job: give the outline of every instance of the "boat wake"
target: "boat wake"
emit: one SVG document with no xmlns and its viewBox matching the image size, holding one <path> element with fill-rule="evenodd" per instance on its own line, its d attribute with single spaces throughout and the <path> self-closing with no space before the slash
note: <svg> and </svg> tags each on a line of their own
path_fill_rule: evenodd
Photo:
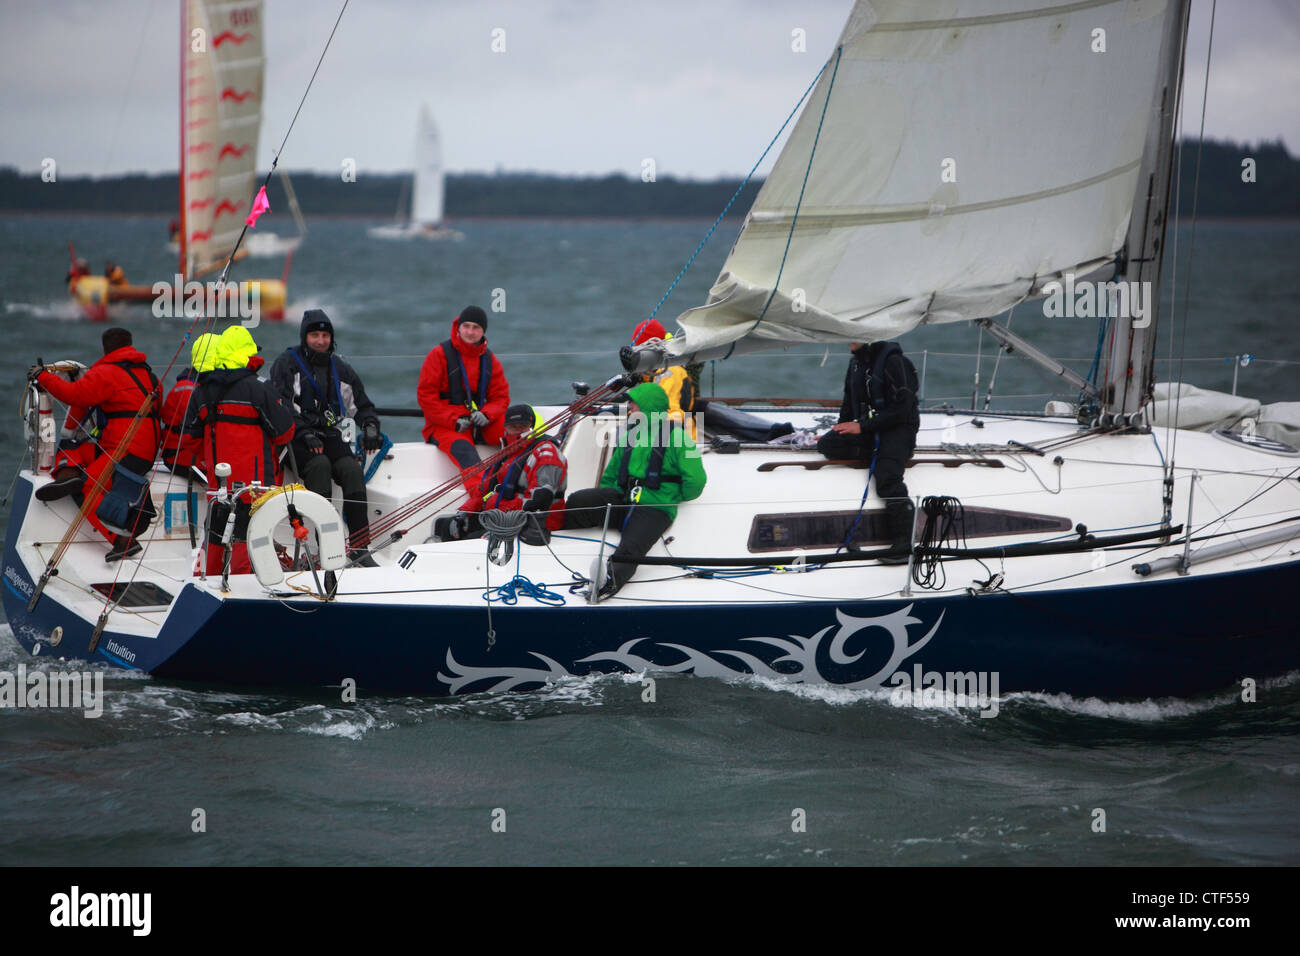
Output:
<svg viewBox="0 0 1300 956">
<path fill-rule="evenodd" d="M 40 320 L 71 321 L 82 321 L 82 312 L 74 301 L 67 298 L 38 303 L 20 302 L 9 302 L 4 304 L 5 315 Z"/>
<path fill-rule="evenodd" d="M 21 663 L 26 674 L 87 670 L 104 674 L 103 717 L 118 729 L 128 729 L 131 737 L 284 733 L 361 740 L 374 733 L 445 719 L 512 721 L 567 714 L 640 694 L 643 675 L 622 673 L 564 677 L 527 692 L 497 690 L 454 698 L 390 697 L 366 698 L 363 687 L 357 703 L 340 702 L 340 690 L 322 688 L 318 694 L 284 695 L 273 691 L 262 694 L 162 683 L 147 674 L 56 657 L 33 658 L 20 647 L 9 624 L 0 624 L 0 671 L 15 673 Z"/>
</svg>

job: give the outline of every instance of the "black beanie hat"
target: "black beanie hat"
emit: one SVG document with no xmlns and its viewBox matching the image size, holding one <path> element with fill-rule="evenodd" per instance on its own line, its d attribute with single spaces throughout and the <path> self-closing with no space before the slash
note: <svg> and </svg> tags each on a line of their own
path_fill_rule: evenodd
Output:
<svg viewBox="0 0 1300 956">
<path fill-rule="evenodd" d="M 461 313 L 457 318 L 458 323 L 462 321 L 470 322 L 479 325 L 486 333 L 488 326 L 488 318 L 483 309 L 477 306 L 471 305 L 463 309 Z"/>
<path fill-rule="evenodd" d="M 118 349 L 131 346 L 133 342 L 131 333 L 123 328 L 114 327 L 106 330 L 102 333 L 101 341 L 104 353 L 107 354 Z"/>
</svg>

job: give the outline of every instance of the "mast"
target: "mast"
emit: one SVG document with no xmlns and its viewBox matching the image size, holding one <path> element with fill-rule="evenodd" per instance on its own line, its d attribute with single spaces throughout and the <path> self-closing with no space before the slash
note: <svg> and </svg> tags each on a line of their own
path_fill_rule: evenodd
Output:
<svg viewBox="0 0 1300 956">
<path fill-rule="evenodd" d="M 187 150 L 186 121 L 187 116 L 186 105 L 187 73 L 186 46 L 188 39 L 188 3 L 183 0 L 180 6 L 179 83 L 178 99 L 179 107 L 179 178 L 178 187 L 179 195 L 178 274 L 183 276 L 187 273 L 186 264 L 188 230 L 186 192 L 186 177 L 187 173 L 186 154 Z"/>
<path fill-rule="evenodd" d="M 1135 321 L 1131 315 L 1115 317 L 1108 339 L 1108 352 L 1101 389 L 1102 417 L 1105 422 L 1124 424 L 1152 397 L 1154 381 L 1154 349 L 1158 322 L 1162 264 L 1167 226 L 1174 153 L 1175 126 L 1182 86 L 1184 52 L 1191 0 L 1177 0 L 1167 17 L 1160 55 L 1159 89 L 1154 101 L 1127 240 L 1118 260 L 1114 282 L 1137 282 L 1148 308 L 1143 318 Z"/>
</svg>

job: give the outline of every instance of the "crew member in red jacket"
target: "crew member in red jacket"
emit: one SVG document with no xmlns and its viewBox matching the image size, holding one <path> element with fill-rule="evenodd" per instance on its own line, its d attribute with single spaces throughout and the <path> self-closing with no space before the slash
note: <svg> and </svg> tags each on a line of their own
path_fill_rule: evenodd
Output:
<svg viewBox="0 0 1300 956">
<path fill-rule="evenodd" d="M 146 479 L 152 469 L 162 436 L 157 407 L 161 400 L 160 386 L 147 363 L 146 355 L 133 347 L 130 331 L 111 327 L 100 338 L 105 355 L 71 383 L 44 369 L 34 376 L 37 384 L 57 400 L 71 407 L 67 424 L 93 434 L 97 420 L 102 419 L 102 428 L 97 437 L 59 454 L 52 483 L 37 490 L 36 498 L 49 502 L 72 494 L 79 504 L 91 498 L 86 518 L 113 545 L 105 560 L 112 562 L 138 553 L 142 548 L 134 539 L 146 529 L 154 514 L 146 488 L 141 505 L 131 514 L 130 534 L 117 534 L 105 527 L 95 512 L 113 480 L 112 457 L 148 396 L 153 395 L 153 405 L 131 438 L 119 463 L 123 469 Z"/>
<path fill-rule="evenodd" d="M 181 466 L 192 465 L 197 458 L 213 466 L 223 462 L 231 466 L 230 483 L 247 485 L 255 480 L 268 487 L 278 485 L 283 475 L 277 450 L 291 440 L 294 433 L 293 413 L 272 386 L 259 380 L 256 373 L 262 362 L 253 339 L 244 326 L 231 326 L 222 336 L 216 350 L 216 368 L 201 371 L 192 397 L 176 461 Z M 241 496 L 235 510 L 230 570 L 233 575 L 252 572 L 244 539 L 249 517 L 249 502 Z M 210 511 L 206 568 L 208 574 L 220 574 L 225 554 L 220 546 L 228 512 L 217 504 Z M 209 498 L 214 497 L 221 484 L 214 467 L 208 468 Z M 202 368 L 198 359 L 196 343 L 196 368 Z"/>
<path fill-rule="evenodd" d="M 509 386 L 500 362 L 487 347 L 486 333 L 488 317 L 480 307 L 470 305 L 452 323 L 451 338 L 430 351 L 422 365 L 416 396 L 425 418 L 423 433 L 426 442 L 436 445 L 449 455 L 462 471 L 481 461 L 474 444 L 498 446 L 504 434 L 504 415 L 509 405 Z M 474 495 L 478 484 L 477 479 L 466 483 L 468 493 Z"/>
<path fill-rule="evenodd" d="M 164 402 L 161 417 L 163 428 L 163 435 L 160 451 L 160 458 L 170 471 L 183 473 L 184 469 L 177 465 L 176 458 L 183 436 L 183 428 L 191 396 L 197 385 L 198 374 L 193 367 L 187 367 L 177 375 L 176 383 L 168 393 Z"/>
<path fill-rule="evenodd" d="M 455 540 L 481 536 L 482 528 L 478 514 L 484 510 L 523 511 L 544 521 L 529 520 L 520 536 L 525 543 L 541 545 L 550 541 L 549 532 L 561 530 L 564 525 L 564 509 L 567 480 L 567 462 L 556 440 L 545 433 L 545 424 L 530 405 L 522 404 L 509 407 L 504 419 L 505 446 L 511 453 L 480 476 L 475 491 L 456 515 L 435 519 L 434 533 L 440 540 Z"/>
</svg>

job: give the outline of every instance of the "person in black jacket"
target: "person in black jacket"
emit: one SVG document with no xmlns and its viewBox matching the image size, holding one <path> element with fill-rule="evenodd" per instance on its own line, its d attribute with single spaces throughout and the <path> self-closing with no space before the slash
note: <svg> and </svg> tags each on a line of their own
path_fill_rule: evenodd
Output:
<svg viewBox="0 0 1300 956">
<path fill-rule="evenodd" d="M 915 370 L 897 343 L 880 341 L 872 343 L 850 343 L 852 356 L 846 375 L 839 421 L 818 443 L 818 451 L 830 459 L 874 460 L 874 474 L 878 496 L 885 501 L 892 556 L 882 559 L 883 563 L 901 563 L 906 561 L 911 542 L 914 510 L 903 476 L 906 464 L 914 452 L 919 423 L 918 385 Z"/>
<path fill-rule="evenodd" d="M 362 467 L 343 437 L 341 427 L 350 418 L 361 432 L 364 451 L 380 451 L 382 444 L 379 419 L 372 402 L 367 398 L 361 379 L 348 363 L 334 355 L 335 342 L 333 325 L 323 309 L 306 310 L 300 326 L 300 344 L 285 351 L 272 366 L 271 383 L 293 409 L 296 431 L 291 445 L 300 479 L 308 489 L 327 498 L 331 496 L 331 477 L 343 488 L 343 514 L 354 544 L 364 544 L 368 527 L 366 487 Z M 354 550 L 353 556 L 362 566 L 376 566 L 367 552 Z"/>
</svg>

